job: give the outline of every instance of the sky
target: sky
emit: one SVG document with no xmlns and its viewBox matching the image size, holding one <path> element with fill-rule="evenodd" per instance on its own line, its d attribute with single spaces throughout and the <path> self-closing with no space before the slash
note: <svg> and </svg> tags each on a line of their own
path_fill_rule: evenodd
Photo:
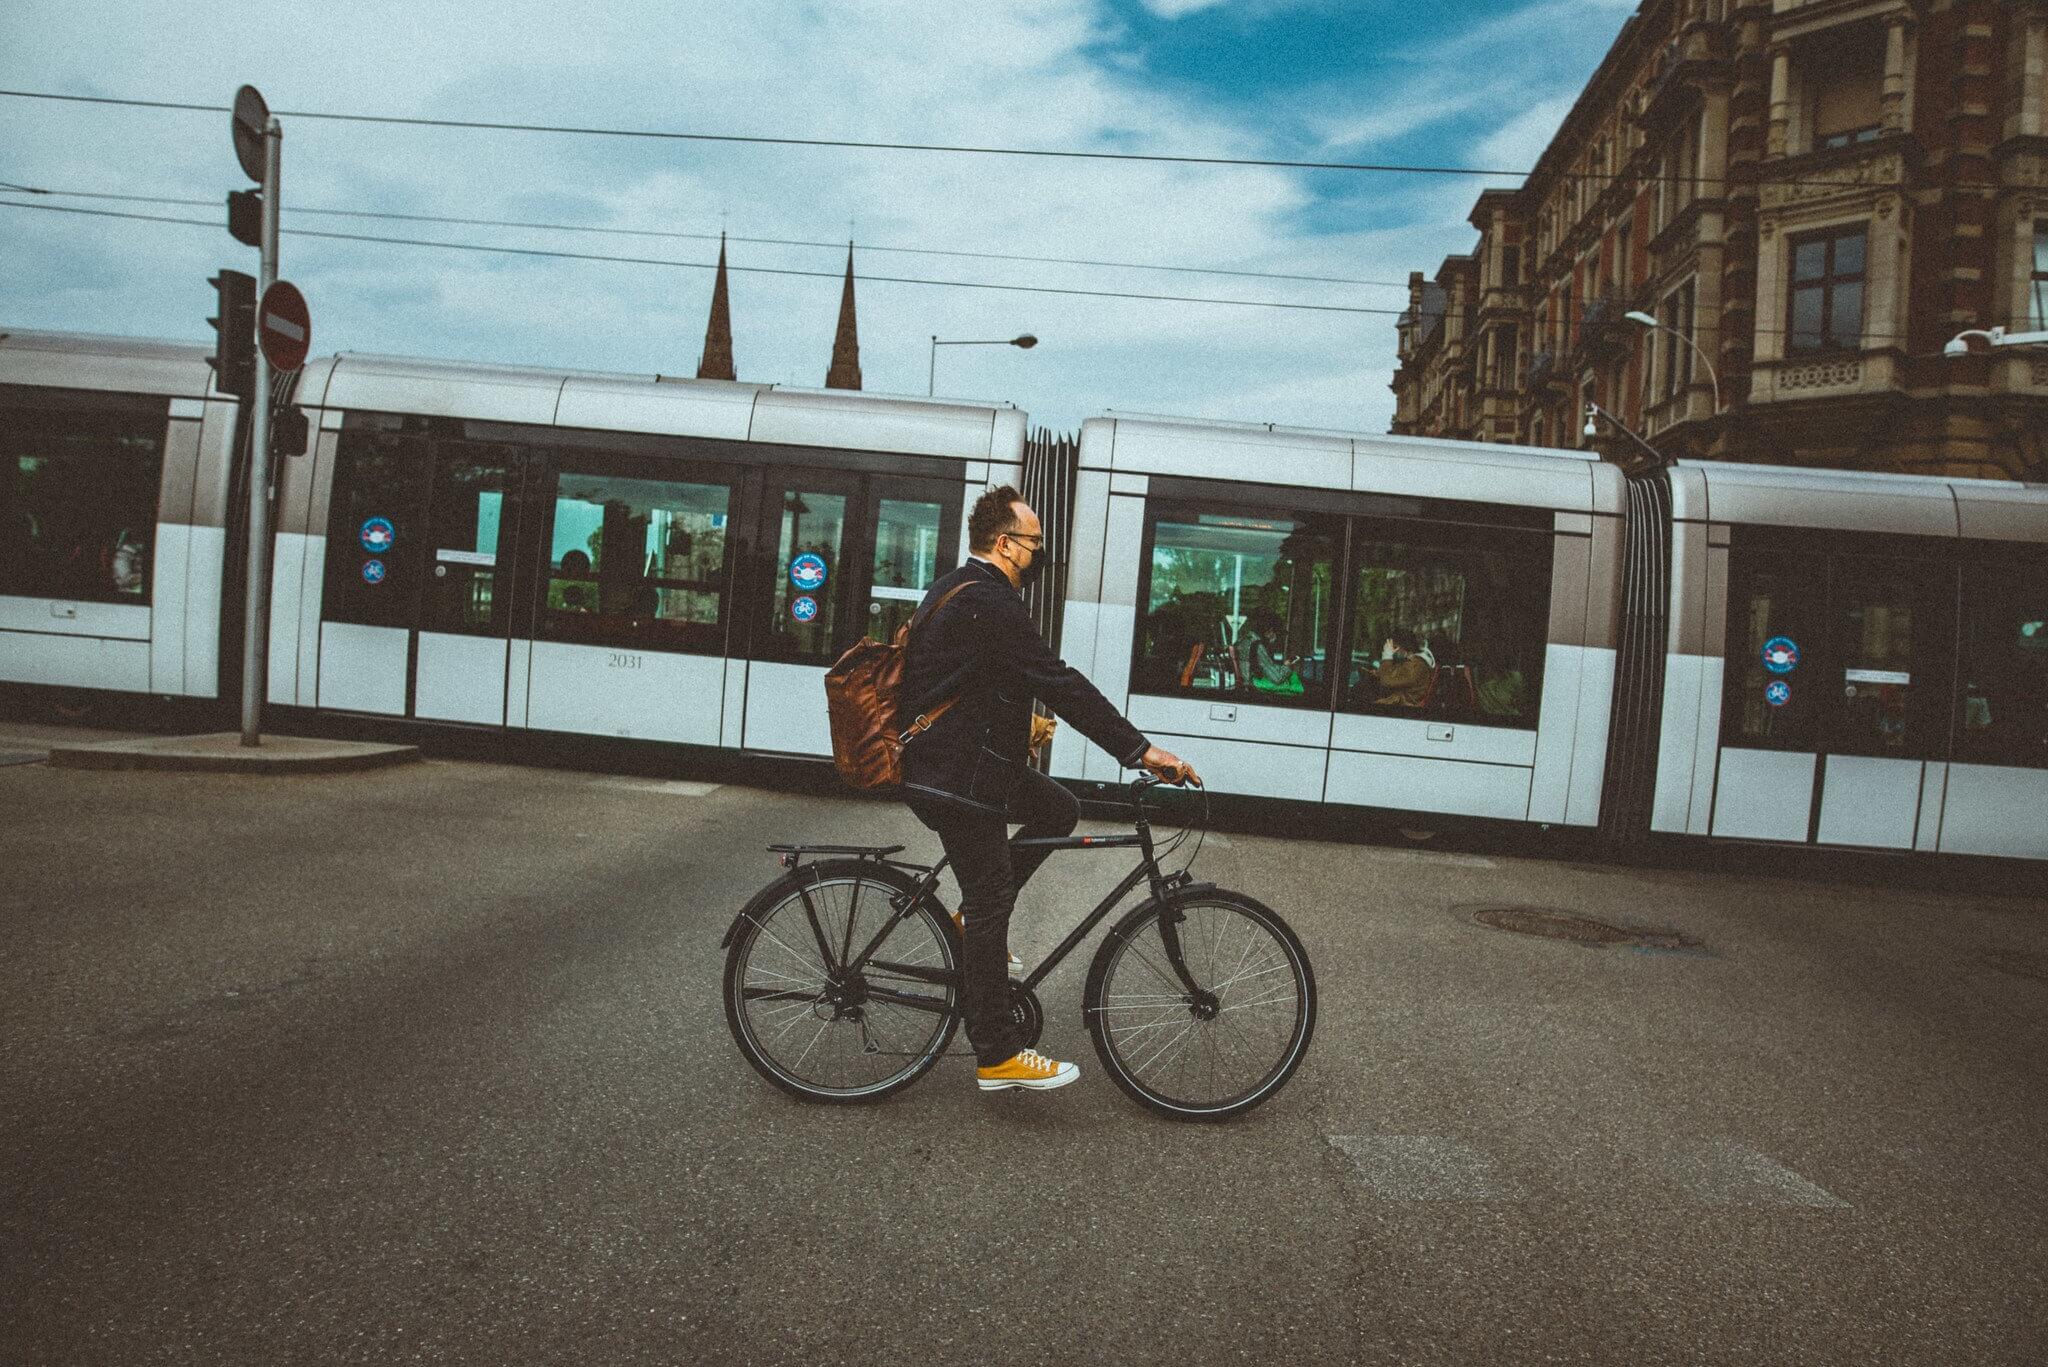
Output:
<svg viewBox="0 0 2048 1367">
<path fill-rule="evenodd" d="M 411 127 L 303 118 L 318 111 L 654 131 L 1521 170 L 1532 165 L 1635 6 L 1635 0 L 1053 0 L 616 3 L 369 3 L 315 7 L 144 0 L 20 0 L 0 8 L 0 90 L 228 106 L 241 84 L 256 85 L 284 125 L 281 270 L 309 299 L 315 354 L 346 350 L 637 373 L 694 375 L 702 348 L 719 232 L 728 232 L 734 348 L 739 379 L 813 387 L 825 380 L 848 241 L 854 241 L 864 388 L 877 393 L 925 393 L 931 341 L 1038 336 L 1038 347 L 940 347 L 938 394 L 1013 402 L 1056 431 L 1108 410 L 1385 432 L 1405 278 L 1476 242 L 1466 216 L 1481 189 L 1513 179 L 847 149 Z M 223 113 L 113 107 L 0 96 L 0 181 L 13 186 L 207 201 L 187 206 L 0 193 L 0 328 L 46 328 L 209 342 L 215 270 L 256 271 L 256 253 L 226 235 L 223 196 L 244 186 Z M 676 265 L 562 259 L 300 237 L 292 228 L 647 259 Z M 1301 310 L 895 283 L 878 277 L 1320 305 Z M 1296 280 L 930 255 L 933 250 L 1322 277 Z M 539 230 L 313 216 L 310 208 L 563 224 Z M 52 213 L 23 203 L 205 219 L 219 228 Z"/>
</svg>

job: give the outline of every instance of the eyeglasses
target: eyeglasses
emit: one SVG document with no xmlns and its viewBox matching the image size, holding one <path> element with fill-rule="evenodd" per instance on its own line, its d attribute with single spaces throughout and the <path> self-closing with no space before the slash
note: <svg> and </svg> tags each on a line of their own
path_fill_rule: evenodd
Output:
<svg viewBox="0 0 2048 1367">
<path fill-rule="evenodd" d="M 1035 552 L 1043 547 L 1045 539 L 1044 534 L 1023 534 L 1006 532 L 1002 534 L 1015 541 L 1030 543 L 1030 548 Z"/>
</svg>

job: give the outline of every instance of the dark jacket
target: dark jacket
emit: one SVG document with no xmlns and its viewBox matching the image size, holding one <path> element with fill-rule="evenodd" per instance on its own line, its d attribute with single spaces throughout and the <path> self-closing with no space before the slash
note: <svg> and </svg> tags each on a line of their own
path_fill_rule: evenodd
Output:
<svg viewBox="0 0 2048 1367">
<path fill-rule="evenodd" d="M 998 568 L 973 559 L 931 584 L 910 634 L 898 725 L 908 728 L 920 714 L 958 693 L 961 700 L 905 747 L 903 758 L 905 788 L 987 809 L 1002 806 L 1026 765 L 1033 697 L 1128 767 L 1135 767 L 1149 743 L 1082 674 L 1058 658 L 1041 637 L 1021 597 Z M 963 581 L 969 585 L 933 614 L 927 609 Z"/>
</svg>

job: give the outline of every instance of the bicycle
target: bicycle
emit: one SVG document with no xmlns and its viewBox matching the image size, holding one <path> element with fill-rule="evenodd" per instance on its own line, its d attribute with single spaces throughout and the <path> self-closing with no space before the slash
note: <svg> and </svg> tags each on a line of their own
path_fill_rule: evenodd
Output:
<svg viewBox="0 0 2048 1367">
<path fill-rule="evenodd" d="M 1193 879 L 1189 862 L 1170 874 L 1160 865 L 1189 833 L 1184 829 L 1161 850 L 1155 846 L 1144 795 L 1160 781 L 1147 775 L 1130 784 L 1133 834 L 1036 838 L 1015 843 L 1059 850 L 1138 848 L 1141 860 L 1026 978 L 1011 980 L 1012 1013 L 1027 1048 L 1036 1045 L 1044 1023 L 1036 988 L 1131 891 L 1146 882 L 1148 895 L 1113 924 L 1095 953 L 1083 990 L 1083 1019 L 1103 1067 L 1122 1092 L 1156 1112 L 1182 1120 L 1217 1120 L 1241 1114 L 1273 1096 L 1297 1069 L 1309 1046 L 1316 1006 L 1313 973 L 1299 938 L 1275 912 L 1247 895 Z M 724 994 L 729 1026 L 742 1054 L 769 1082 L 802 1099 L 829 1103 L 872 1102 L 907 1088 L 944 1056 L 961 1020 L 960 933 L 934 891 L 947 860 L 927 866 L 894 858 L 905 846 L 770 844 L 788 872 L 754 895 L 725 932 Z"/>
</svg>

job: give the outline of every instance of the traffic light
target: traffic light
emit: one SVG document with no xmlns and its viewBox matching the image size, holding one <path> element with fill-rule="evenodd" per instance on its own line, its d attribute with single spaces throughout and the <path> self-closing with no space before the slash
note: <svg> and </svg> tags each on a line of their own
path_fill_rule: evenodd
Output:
<svg viewBox="0 0 2048 1367">
<path fill-rule="evenodd" d="M 256 303 L 254 278 L 244 273 L 224 269 L 208 280 L 217 290 L 217 315 L 208 321 L 217 331 L 215 354 L 208 360 L 215 372 L 215 385 L 221 392 L 243 398 L 251 397 L 255 391 L 255 323 Z"/>
<path fill-rule="evenodd" d="M 229 191 L 227 198 L 229 232 L 237 241 L 249 246 L 261 247 L 263 201 L 261 190 Z"/>
<path fill-rule="evenodd" d="M 289 404 L 273 413 L 269 429 L 269 443 L 271 454 L 276 457 L 298 457 L 306 454 L 310 431 L 309 421 L 303 409 L 294 404 Z"/>
</svg>

